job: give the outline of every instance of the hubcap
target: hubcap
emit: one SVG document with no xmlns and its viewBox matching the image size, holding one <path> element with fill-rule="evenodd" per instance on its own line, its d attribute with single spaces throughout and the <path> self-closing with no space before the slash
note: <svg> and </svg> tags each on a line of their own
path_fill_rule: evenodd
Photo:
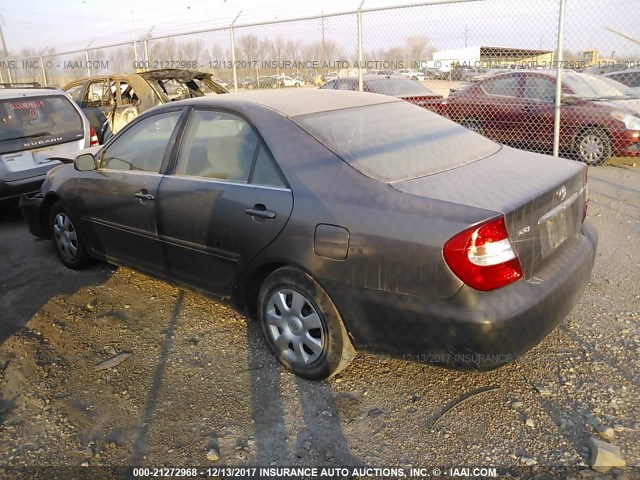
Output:
<svg viewBox="0 0 640 480">
<path fill-rule="evenodd" d="M 324 350 L 325 335 L 320 317 L 312 304 L 299 292 L 288 289 L 281 289 L 273 293 L 268 302 L 266 312 L 267 330 L 279 354 L 287 358 L 290 362 L 302 365 L 308 365 L 316 361 Z"/>
<path fill-rule="evenodd" d="M 69 261 L 73 261 L 77 255 L 78 249 L 78 241 L 76 231 L 68 216 L 64 213 L 60 212 L 55 216 L 53 224 L 53 230 L 55 242 L 63 258 Z"/>
<path fill-rule="evenodd" d="M 585 160 L 592 163 L 599 161 L 604 157 L 604 143 L 600 137 L 596 135 L 591 134 L 584 137 L 580 143 L 580 156 Z"/>
</svg>

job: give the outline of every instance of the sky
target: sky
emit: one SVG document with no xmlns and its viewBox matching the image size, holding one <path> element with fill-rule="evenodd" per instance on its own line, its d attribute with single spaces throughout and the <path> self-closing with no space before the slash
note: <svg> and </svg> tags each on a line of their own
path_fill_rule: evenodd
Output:
<svg viewBox="0 0 640 480">
<path fill-rule="evenodd" d="M 356 10 L 361 0 L 329 0 L 323 1 L 293 0 L 182 0 L 167 2 L 156 0 L 33 0 L 21 3 L 14 0 L 0 0 L 0 23 L 8 51 L 17 53 L 24 49 L 55 48 L 57 52 L 76 50 L 155 36 L 226 26 L 239 14 L 237 25 Z M 437 49 L 449 49 L 472 45 L 500 46 L 553 49 L 556 43 L 558 0 L 482 0 L 475 2 L 379 12 L 364 15 L 365 45 L 374 50 L 402 41 L 408 35 L 427 35 Z M 565 46 L 576 51 L 597 48 L 603 57 L 624 57 L 640 59 L 640 46 L 607 29 L 611 28 L 640 38 L 640 30 L 637 26 L 639 0 L 567 0 Z M 283 24 L 254 30 L 262 34 L 304 39 L 319 38 L 323 30 L 328 38 L 340 43 L 354 44 L 357 29 L 353 18 L 328 18 L 323 25 L 318 21 L 295 24 Z M 364 0 L 364 9 L 424 2 L 389 0 Z M 252 29 L 247 28 L 241 31 L 250 34 Z"/>
</svg>

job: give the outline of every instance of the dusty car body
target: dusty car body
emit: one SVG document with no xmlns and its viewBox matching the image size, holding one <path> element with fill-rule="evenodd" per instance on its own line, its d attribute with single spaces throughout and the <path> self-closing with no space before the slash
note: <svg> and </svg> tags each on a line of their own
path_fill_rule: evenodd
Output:
<svg viewBox="0 0 640 480">
<path fill-rule="evenodd" d="M 61 261 L 70 268 L 84 268 L 92 257 L 133 268 L 193 290 L 229 300 L 260 322 L 266 341 L 280 362 L 298 375 L 313 379 L 328 377 L 348 365 L 356 349 L 457 368 L 488 369 L 514 360 L 542 339 L 572 309 L 590 279 L 598 235 L 586 219 L 586 165 L 504 147 L 427 110 L 389 96 L 347 91 L 291 89 L 192 99 L 161 106 L 136 118 L 94 155 L 78 155 L 74 163 L 51 171 L 39 195 L 22 198 L 21 208 L 33 235 L 50 238 Z"/>
<path fill-rule="evenodd" d="M 161 69 L 132 74 L 120 74 L 90 77 L 72 82 L 64 86 L 63 90 L 68 93 L 84 112 L 96 132 L 101 143 L 120 130 L 134 118 L 144 111 L 167 102 L 202 96 L 210 93 L 217 94 L 228 93 L 227 89 L 212 80 L 212 76 L 208 73 L 176 69 Z"/>
</svg>

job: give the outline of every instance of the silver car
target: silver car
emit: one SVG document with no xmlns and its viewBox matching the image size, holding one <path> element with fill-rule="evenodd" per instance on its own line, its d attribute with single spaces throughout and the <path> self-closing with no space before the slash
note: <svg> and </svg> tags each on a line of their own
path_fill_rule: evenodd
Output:
<svg viewBox="0 0 640 480">
<path fill-rule="evenodd" d="M 48 171 L 62 162 L 55 158 L 73 156 L 77 151 L 98 143 L 97 138 L 87 119 L 80 109 L 63 91 L 50 88 L 10 88 L 0 88 L 0 202 L 5 202 L 18 197 L 22 194 L 38 191 Z"/>
</svg>

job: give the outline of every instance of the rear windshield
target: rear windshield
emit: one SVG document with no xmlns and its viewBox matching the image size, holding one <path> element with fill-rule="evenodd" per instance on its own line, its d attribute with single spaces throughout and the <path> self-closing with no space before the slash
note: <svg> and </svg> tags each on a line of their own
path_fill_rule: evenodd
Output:
<svg viewBox="0 0 640 480">
<path fill-rule="evenodd" d="M 58 95 L 54 96 L 20 97 L 12 99 L 0 99 L 0 143 L 13 140 L 36 139 L 43 137 L 62 136 L 74 132 L 83 131 L 82 118 L 66 96 Z"/>
<path fill-rule="evenodd" d="M 403 101 L 393 102 L 299 116 L 292 119 L 342 159 L 363 174 L 380 181 L 390 183 L 431 175 L 467 164 L 495 153 L 500 149 L 500 145 L 430 111 Z"/>
<path fill-rule="evenodd" d="M 370 92 L 396 96 L 394 95 L 403 96 L 431 96 L 436 94 L 416 81 L 411 80 L 387 78 L 383 78 L 378 80 L 379 79 L 367 80 L 365 90 Z"/>
<path fill-rule="evenodd" d="M 563 79 L 567 86 L 578 96 L 588 98 L 594 98 L 609 97 L 624 96 L 630 93 L 627 87 L 617 82 L 605 77 L 585 74 L 569 74 Z"/>
</svg>

